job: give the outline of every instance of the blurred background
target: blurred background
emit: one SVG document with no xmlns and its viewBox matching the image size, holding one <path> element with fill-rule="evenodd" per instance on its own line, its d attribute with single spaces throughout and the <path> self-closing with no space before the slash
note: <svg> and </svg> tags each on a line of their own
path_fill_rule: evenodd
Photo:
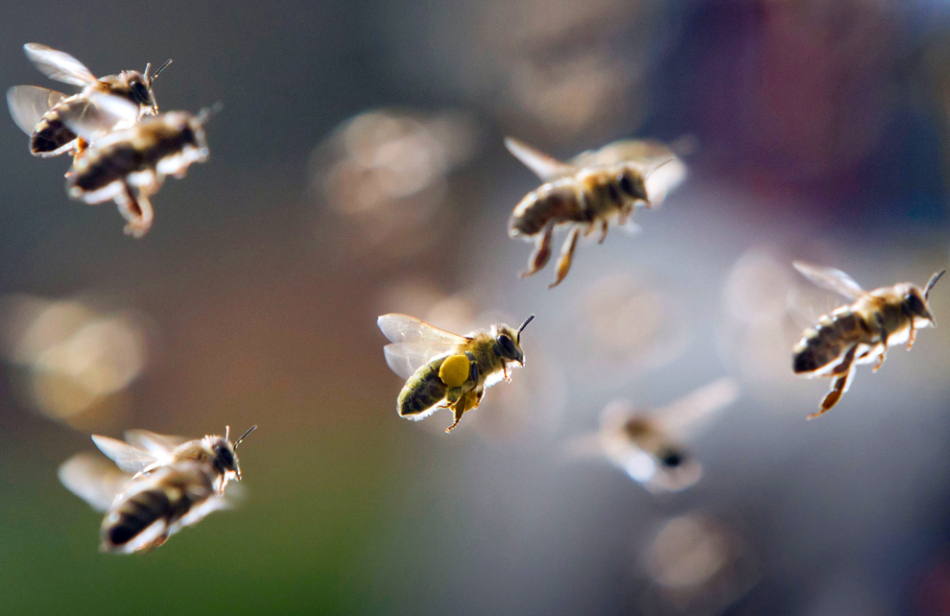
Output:
<svg viewBox="0 0 950 616">
<path fill-rule="evenodd" d="M 930 615 L 950 613 L 950 283 L 937 284 L 930 302 L 941 329 L 921 331 L 912 353 L 895 347 L 880 373 L 861 367 L 851 390 L 830 414 L 806 423 L 829 384 L 792 378 L 789 351 L 808 321 L 844 302 L 810 286 L 789 265 L 794 258 L 834 265 L 869 289 L 907 280 L 921 285 L 950 259 L 950 7 L 936 1 L 831 0 L 715 2 L 492 0 L 472 2 L 163 2 L 160 8 L 113 1 L 88 5 L 57 1 L 6 4 L 0 31 L 3 88 L 27 83 L 60 89 L 29 64 L 21 44 L 36 41 L 73 54 L 99 76 L 174 58 L 155 90 L 164 111 L 225 104 L 208 128 L 211 158 L 154 196 L 155 226 L 141 242 L 125 237 L 115 206 L 74 203 L 64 195 L 65 159 L 37 160 L 11 119 L 0 120 L 0 355 L 0 612 L 33 614 L 310 613 L 413 614 L 687 614 Z M 150 554 L 116 557 L 97 553 L 100 516 L 57 482 L 56 469 L 68 456 L 91 448 L 90 432 L 118 436 L 129 427 L 196 437 L 260 425 L 240 450 L 247 495 L 239 509 L 215 514 Z M 690 177 L 658 210 L 637 212 L 642 234 L 579 247 L 570 276 L 552 291 L 553 267 L 520 281 L 531 246 L 505 236 L 510 210 L 540 182 L 501 145 L 508 133 L 564 159 L 621 138 L 691 139 Z M 447 412 L 415 424 L 397 417 L 394 404 L 402 383 L 384 363 L 377 314 L 406 312 L 453 331 L 538 315 L 522 337 L 528 363 L 446 436 Z M 616 399 L 642 409 L 660 408 L 725 375 L 738 381 L 742 395 L 687 444 L 705 471 L 696 486 L 675 494 L 652 494 L 603 459 L 565 456 L 566 442 L 597 430 L 602 409 Z"/>
</svg>

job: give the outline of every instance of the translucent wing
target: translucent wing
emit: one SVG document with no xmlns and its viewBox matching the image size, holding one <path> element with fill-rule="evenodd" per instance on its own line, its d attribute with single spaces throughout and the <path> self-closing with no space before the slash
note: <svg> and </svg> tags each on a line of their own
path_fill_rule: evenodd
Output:
<svg viewBox="0 0 950 616">
<path fill-rule="evenodd" d="M 110 508 L 117 495 L 124 491 L 130 481 L 130 475 L 122 472 L 96 454 L 85 452 L 73 456 L 60 466 L 57 474 L 62 484 L 72 492 L 84 500 L 97 511 L 105 511 Z"/>
<path fill-rule="evenodd" d="M 842 295 L 853 300 L 863 296 L 865 292 L 850 276 L 843 272 L 834 268 L 819 266 L 800 261 L 795 261 L 792 266 L 814 284 L 820 287 Z"/>
<path fill-rule="evenodd" d="M 576 173 L 580 169 L 572 164 L 565 163 L 539 151 L 512 137 L 505 137 L 505 145 L 509 152 L 517 158 L 545 182 Z"/>
<path fill-rule="evenodd" d="M 401 378 L 408 378 L 420 367 L 435 357 L 451 352 L 460 345 L 466 343 L 468 339 L 432 326 L 418 319 L 402 314 L 388 314 L 379 317 L 377 322 L 380 329 L 392 343 L 383 348 L 388 366 Z"/>
<path fill-rule="evenodd" d="M 16 86 L 9 89 L 7 93 L 8 108 L 14 121 L 20 129 L 28 135 L 32 135 L 36 126 L 47 112 L 64 99 L 66 95 L 49 89 L 33 86 Z"/>
<path fill-rule="evenodd" d="M 137 120 L 139 111 L 138 107 L 129 101 L 116 96 L 101 94 L 90 94 L 87 105 L 77 105 L 71 106 L 60 114 L 62 121 L 75 133 L 90 143 L 94 143 L 111 134 L 119 124 L 131 125 Z"/>
<path fill-rule="evenodd" d="M 148 451 L 134 447 L 119 440 L 99 435 L 93 435 L 92 439 L 96 446 L 122 470 L 127 473 L 138 473 L 151 464 L 156 462 L 159 458 Z"/>
<path fill-rule="evenodd" d="M 191 439 L 182 437 L 159 434 L 144 430 L 130 430 L 125 432 L 125 437 L 128 444 L 134 447 L 147 452 L 157 458 L 161 458 L 167 456 L 177 447 Z"/>
<path fill-rule="evenodd" d="M 715 413 L 733 403 L 738 397 L 740 392 L 738 384 L 733 379 L 725 378 L 713 382 L 677 400 L 664 408 L 657 411 L 655 415 L 657 419 L 670 435 L 680 438 L 693 434 L 708 423 Z"/>
<path fill-rule="evenodd" d="M 67 53 L 36 43 L 29 43 L 24 46 L 25 53 L 34 65 L 50 79 L 78 86 L 84 87 L 97 81 L 94 75 L 83 64 Z"/>
<path fill-rule="evenodd" d="M 578 167 L 615 164 L 630 161 L 637 162 L 647 165 L 660 162 L 676 155 L 673 149 L 661 142 L 653 140 L 621 140 L 609 144 L 597 150 L 585 151 L 568 161 Z"/>
</svg>

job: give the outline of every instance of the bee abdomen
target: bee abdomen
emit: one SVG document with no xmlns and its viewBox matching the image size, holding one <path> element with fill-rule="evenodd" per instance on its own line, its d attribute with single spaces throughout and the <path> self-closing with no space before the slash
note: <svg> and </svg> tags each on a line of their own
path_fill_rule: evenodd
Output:
<svg viewBox="0 0 950 616">
<path fill-rule="evenodd" d="M 815 328 L 808 329 L 793 350 L 793 369 L 796 374 L 813 372 L 834 362 L 855 342 L 855 335 L 864 332 L 866 328 L 864 321 L 855 313 L 845 313 L 838 315 L 831 315 L 822 318 Z"/>
<path fill-rule="evenodd" d="M 549 222 L 559 223 L 582 220 L 583 207 L 578 201 L 577 193 L 567 184 L 560 185 L 545 185 L 526 196 L 516 208 L 509 222 L 509 234 L 531 236 L 541 232 Z"/>
<path fill-rule="evenodd" d="M 445 358 L 438 358 L 417 370 L 408 381 L 400 393 L 397 403 L 397 409 L 400 416 L 416 415 L 425 412 L 445 397 L 447 388 L 439 376 L 439 369 Z"/>
<path fill-rule="evenodd" d="M 55 151 L 75 140 L 77 136 L 64 125 L 59 119 L 58 113 L 52 111 L 38 123 L 31 136 L 30 148 L 32 153 L 37 156 Z"/>
<path fill-rule="evenodd" d="M 102 529 L 103 541 L 115 546 L 122 546 L 133 539 L 159 519 L 169 517 L 169 512 L 173 509 L 172 504 L 162 489 L 154 489 L 136 494 L 125 502 L 105 520 Z"/>
<path fill-rule="evenodd" d="M 131 173 L 142 170 L 147 166 L 147 162 L 141 152 L 130 144 L 125 143 L 100 150 L 89 150 L 81 161 L 83 166 L 78 167 L 69 178 L 68 185 L 70 189 L 74 187 L 86 191 L 94 191 L 109 185 L 113 182 L 124 179 Z"/>
</svg>

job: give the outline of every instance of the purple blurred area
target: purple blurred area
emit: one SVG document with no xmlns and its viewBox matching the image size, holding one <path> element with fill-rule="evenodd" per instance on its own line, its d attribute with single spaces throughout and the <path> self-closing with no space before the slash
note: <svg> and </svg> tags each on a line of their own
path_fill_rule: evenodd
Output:
<svg viewBox="0 0 950 616">
<path fill-rule="evenodd" d="M 155 87 L 161 110 L 225 106 L 207 127 L 211 157 L 154 195 L 155 226 L 140 242 L 124 236 L 115 206 L 71 202 L 63 190 L 67 159 L 34 159 L 13 120 L 0 121 L 0 470 L 0 613 L 261 613 L 934 615 L 950 613 L 950 381 L 950 283 L 937 284 L 930 300 L 940 328 L 921 331 L 913 351 L 893 347 L 879 373 L 861 366 L 852 388 L 832 413 L 808 423 L 828 383 L 793 378 L 789 352 L 805 326 L 843 301 L 810 286 L 789 265 L 798 258 L 843 269 L 868 289 L 906 281 L 922 284 L 950 258 L 947 181 L 950 164 L 950 8 L 940 2 L 488 0 L 464 3 L 376 2 L 164 2 L 159 8 L 111 1 L 92 6 L 57 1 L 6 5 L 0 29 L 2 84 L 60 88 L 29 65 L 21 44 L 36 41 L 72 54 L 98 75 L 175 59 Z M 56 467 L 71 454 L 93 447 L 88 435 L 137 428 L 195 437 L 260 425 L 240 449 L 245 503 L 183 531 L 154 553 L 122 559 L 96 553 L 99 517 L 56 481 Z M 563 159 L 623 138 L 691 141 L 688 179 L 657 209 L 634 215 L 643 232 L 579 245 L 570 276 L 552 291 L 553 267 L 521 280 L 531 245 L 506 237 L 510 210 L 540 182 L 503 148 L 509 134 Z M 446 436 L 447 411 L 416 424 L 399 418 L 393 408 L 402 383 L 386 366 L 375 318 L 401 311 L 455 332 L 538 315 L 522 337 L 527 362 Z M 651 494 L 601 457 L 576 461 L 564 453 L 569 441 L 596 432 L 601 411 L 617 398 L 643 409 L 660 409 L 726 375 L 738 381 L 742 395 L 686 442 L 704 468 L 700 483 L 680 493 Z"/>
</svg>

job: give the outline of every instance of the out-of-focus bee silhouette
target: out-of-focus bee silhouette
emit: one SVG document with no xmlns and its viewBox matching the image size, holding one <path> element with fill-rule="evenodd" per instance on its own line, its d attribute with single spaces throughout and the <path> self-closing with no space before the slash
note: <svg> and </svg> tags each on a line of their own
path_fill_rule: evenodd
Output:
<svg viewBox="0 0 950 616">
<path fill-rule="evenodd" d="M 505 325 L 496 325 L 461 336 L 436 328 L 420 320 L 401 314 L 387 314 L 378 318 L 378 326 L 391 343 L 384 348 L 387 364 L 400 377 L 408 379 L 398 398 L 397 409 L 399 415 L 415 420 L 423 419 L 441 408 L 452 408 L 455 422 L 445 430 L 454 430 L 465 412 L 477 408 L 487 388 L 502 380 L 510 381 L 509 368 L 524 365 L 524 355 L 520 342 L 521 333 L 534 316 L 530 316 L 517 330 Z"/>
<path fill-rule="evenodd" d="M 111 129 L 127 127 L 145 115 L 158 115 L 158 107 L 153 90 L 154 81 L 171 62 L 170 58 L 152 74 L 150 63 L 143 73 L 129 70 L 97 79 L 83 64 L 67 53 L 34 43 L 24 45 L 25 53 L 38 69 L 52 79 L 84 88 L 80 93 L 69 95 L 36 86 L 17 86 L 8 90 L 7 99 L 11 114 L 18 127 L 31 137 L 30 148 L 33 156 L 50 157 L 73 151 L 78 156 L 89 143 L 79 136 L 63 122 L 63 115 L 95 117 L 99 114 L 91 95 L 95 93 L 120 97 L 135 106 L 137 112 L 134 118 L 108 116 L 100 118 L 100 122 L 113 122 Z"/>
<path fill-rule="evenodd" d="M 68 489 L 85 500 L 96 510 L 107 512 L 102 524 L 100 551 L 114 553 L 128 553 L 158 547 L 180 529 L 194 524 L 210 513 L 229 506 L 223 492 L 230 480 L 241 481 L 241 473 L 236 451 L 242 440 L 257 427 L 253 426 L 233 444 L 229 439 L 229 427 L 224 436 L 212 435 L 194 441 L 140 430 L 126 432 L 127 443 L 101 436 L 93 436 L 94 443 L 117 464 L 118 469 L 106 463 L 99 457 L 86 453 L 76 454 L 59 468 L 59 478 Z"/>
<path fill-rule="evenodd" d="M 570 457 L 589 457 L 602 454 L 614 465 L 625 472 L 635 481 L 654 493 L 681 491 L 691 487 L 702 477 L 702 467 L 689 452 L 684 442 L 706 424 L 716 412 L 733 403 L 740 393 L 736 381 L 726 378 L 709 384 L 663 408 L 650 411 L 635 408 L 628 401 L 620 400 L 609 404 L 601 414 L 600 432 L 579 437 L 568 442 L 567 453 Z"/>
<path fill-rule="evenodd" d="M 617 142 L 594 152 L 585 152 L 570 162 L 561 162 L 509 136 L 504 142 L 509 151 L 539 176 L 545 183 L 522 199 L 513 212 L 509 222 L 509 236 L 535 241 L 535 249 L 529 260 L 529 269 L 521 273 L 522 277 L 529 276 L 543 268 L 550 258 L 554 231 L 559 227 L 569 228 L 557 265 L 556 279 L 549 287 L 558 285 L 568 273 L 581 231 L 585 236 L 599 229 L 601 242 L 605 240 L 611 221 L 624 228 L 630 220 L 636 205 L 652 208 L 658 205 L 669 191 L 685 178 L 685 166 L 669 148 L 654 142 Z M 667 173 L 652 177 L 668 167 Z M 648 179 L 654 180 L 648 187 Z"/>
<path fill-rule="evenodd" d="M 850 387 L 857 364 L 875 363 L 874 372 L 884 363 L 887 347 L 907 343 L 908 349 L 912 347 L 917 329 L 937 325 L 928 305 L 929 293 L 946 270 L 935 273 L 923 290 L 912 283 L 901 283 L 888 287 L 882 287 L 869 292 L 865 291 L 847 274 L 837 269 L 796 261 L 792 265 L 814 284 L 842 295 L 853 301 L 850 305 L 843 306 L 820 318 L 817 325 L 805 331 L 793 350 L 793 369 L 796 374 L 833 378 L 831 388 L 822 401 L 819 411 L 808 416 L 810 420 L 830 410 Z"/>
<path fill-rule="evenodd" d="M 70 197 L 91 204 L 114 200 L 127 223 L 125 233 L 141 239 L 153 223 L 153 212 L 149 198 L 159 190 L 166 176 L 184 177 L 190 164 L 205 162 L 209 155 L 204 126 L 216 108 L 202 110 L 197 116 L 180 110 L 146 118 L 122 130 L 113 130 L 115 123 L 111 118 L 132 119 L 137 112 L 134 106 L 120 97 L 93 94 L 89 97 L 102 111 L 92 117 L 62 113 L 62 120 L 80 136 L 94 144 L 73 165 L 67 176 L 67 192 Z"/>
</svg>

